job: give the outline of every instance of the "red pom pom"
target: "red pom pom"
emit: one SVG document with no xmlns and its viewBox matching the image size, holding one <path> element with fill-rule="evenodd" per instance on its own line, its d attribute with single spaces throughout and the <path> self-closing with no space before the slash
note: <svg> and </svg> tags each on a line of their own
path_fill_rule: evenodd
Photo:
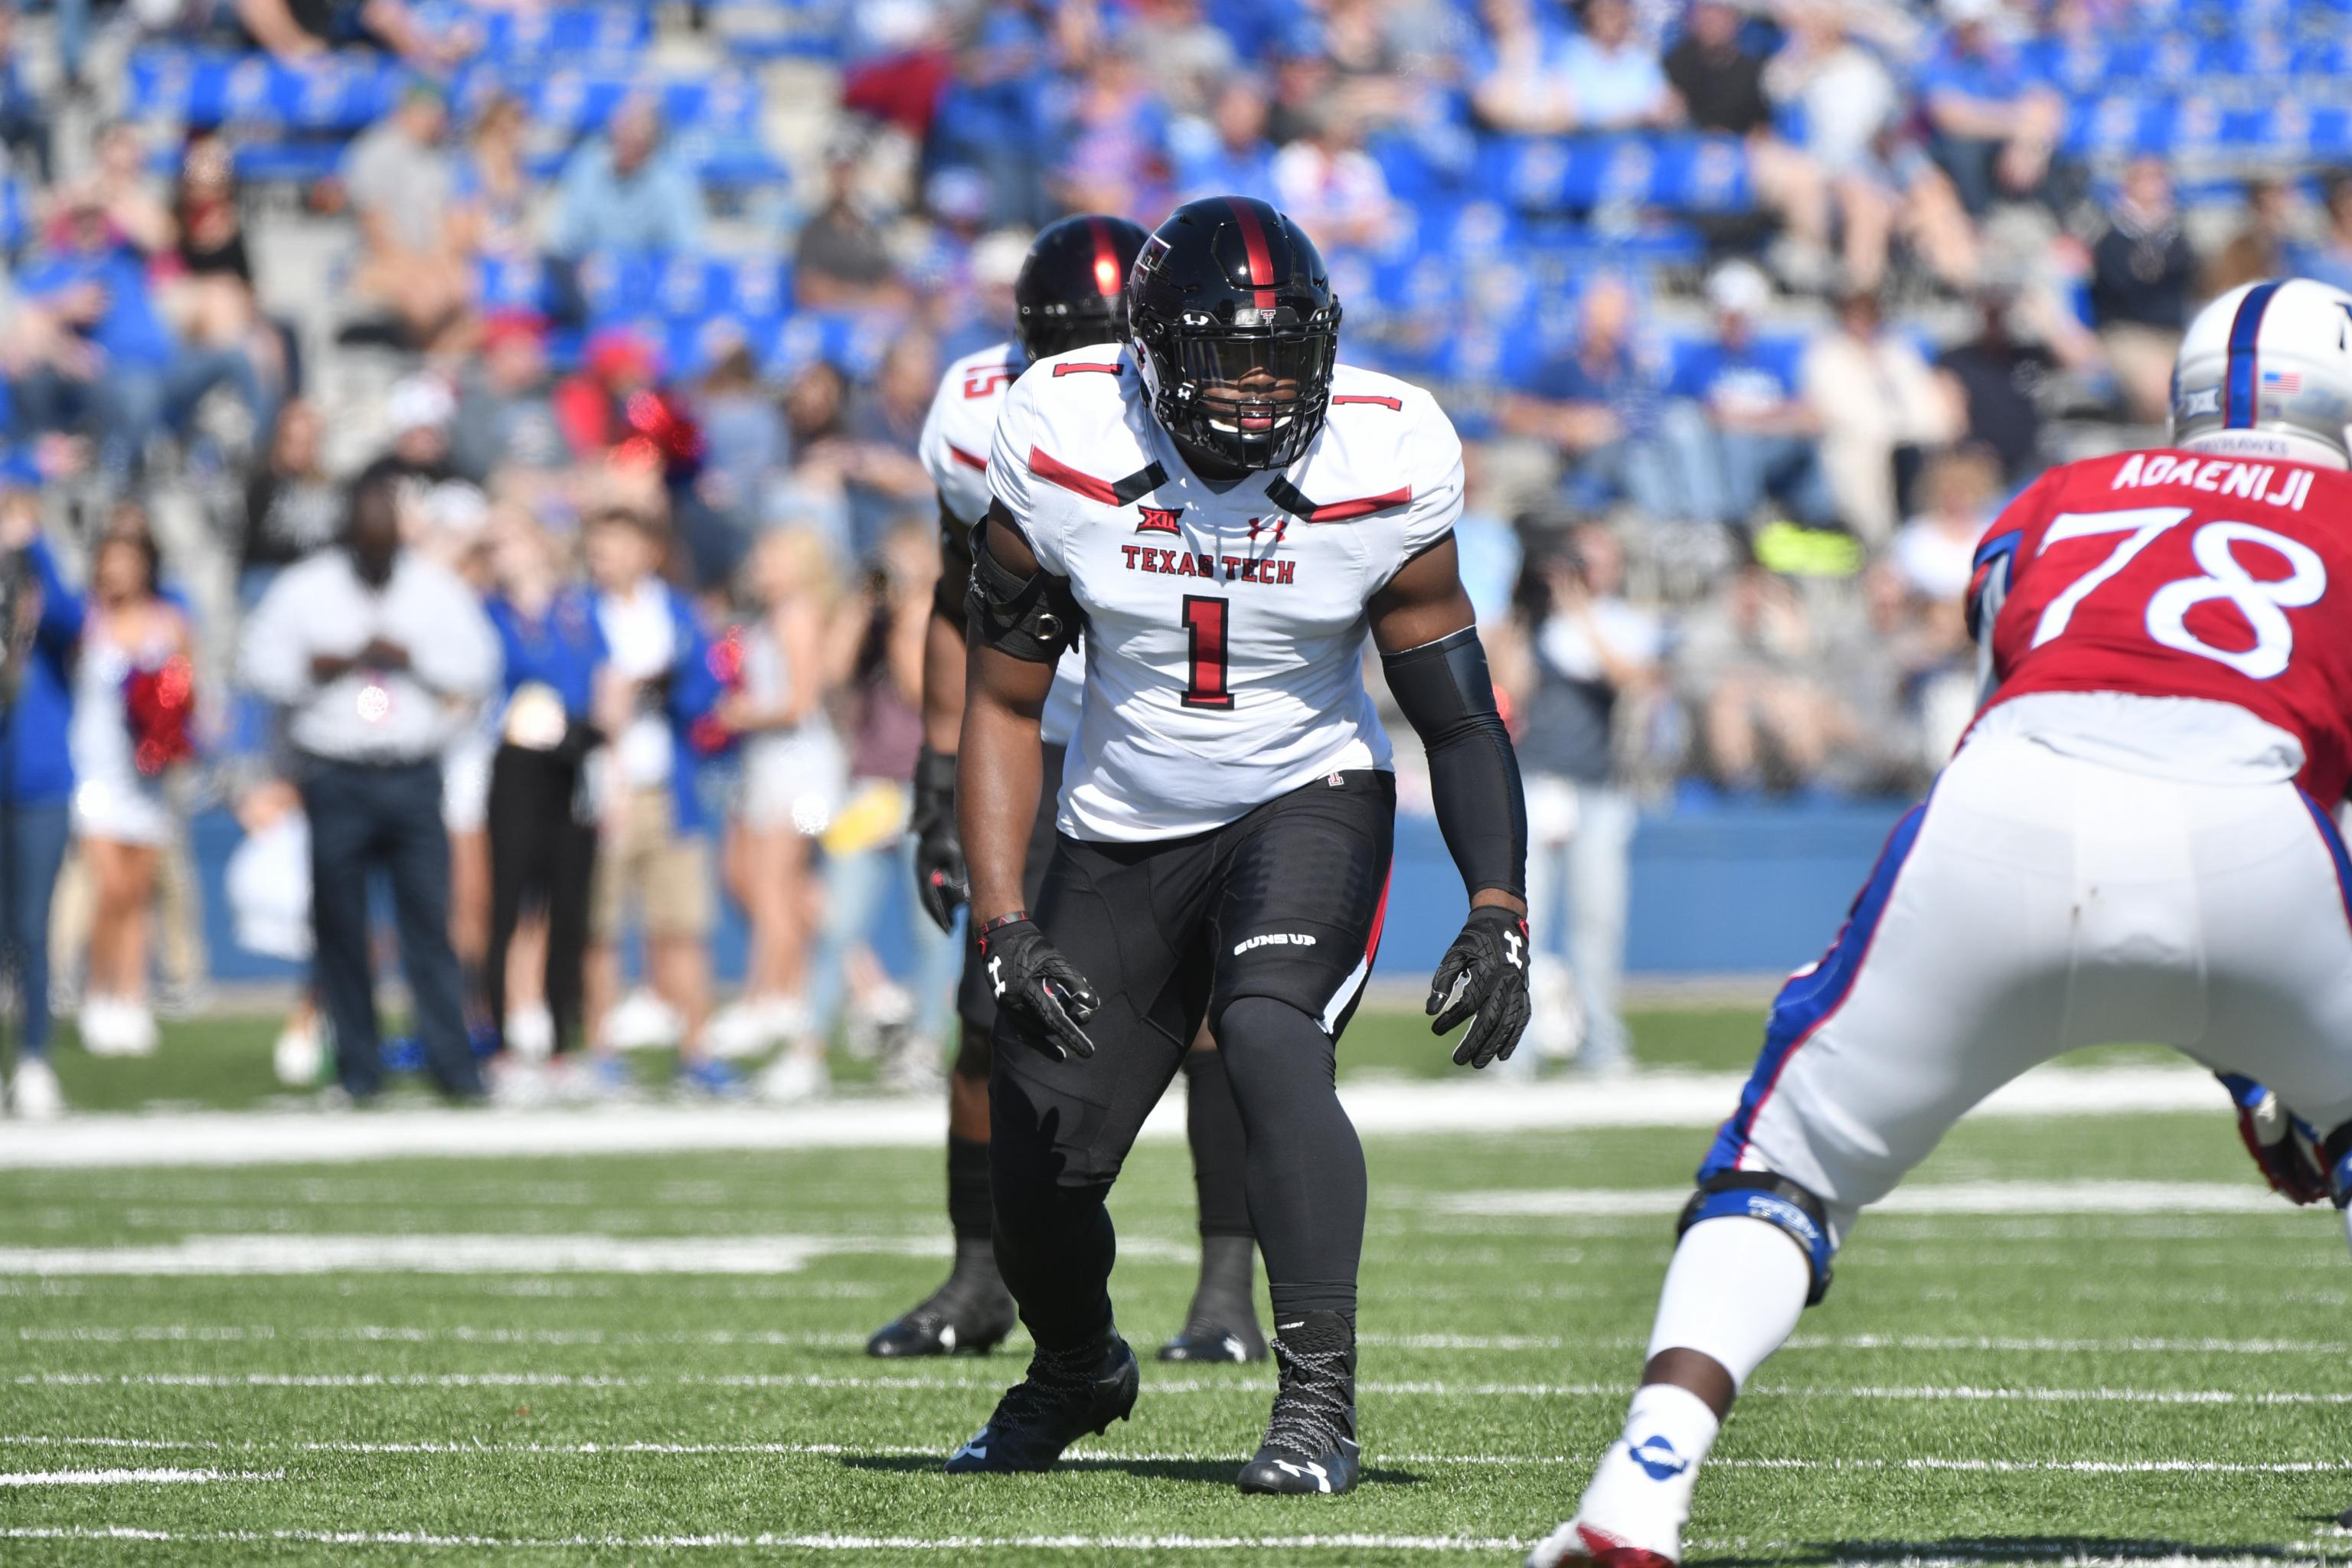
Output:
<svg viewBox="0 0 2352 1568">
<path fill-rule="evenodd" d="M 124 681 L 126 717 L 134 742 L 134 764 L 142 774 L 153 776 L 196 753 L 190 729 L 194 705 L 193 667 L 185 657 L 175 657 L 158 668 L 134 669 Z"/>
</svg>

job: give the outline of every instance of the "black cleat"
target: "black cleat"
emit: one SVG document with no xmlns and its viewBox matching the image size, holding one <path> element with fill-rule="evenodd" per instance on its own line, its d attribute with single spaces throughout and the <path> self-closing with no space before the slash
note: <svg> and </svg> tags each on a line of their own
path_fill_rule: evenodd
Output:
<svg viewBox="0 0 2352 1568">
<path fill-rule="evenodd" d="M 1266 1342 L 1255 1321 L 1254 1313 L 1244 1308 L 1230 1328 L 1220 1321 L 1225 1314 L 1202 1312 L 1197 1308 L 1181 1332 L 1158 1350 L 1157 1360 L 1166 1363 L 1244 1363 L 1260 1361 L 1266 1355 Z"/>
<path fill-rule="evenodd" d="M 1037 1472 L 1051 1468 L 1067 1447 L 1083 1436 L 1102 1434 L 1112 1421 L 1128 1419 L 1136 1402 L 1140 1373 L 1133 1352 L 1113 1328 L 1097 1342 L 1069 1352 L 1036 1351 L 1024 1382 L 1008 1390 L 981 1431 L 953 1452 L 943 1468 L 950 1474 Z"/>
<path fill-rule="evenodd" d="M 1015 1301 L 991 1268 L 985 1279 L 974 1278 L 961 1267 L 933 1295 L 874 1333 L 866 1344 L 868 1356 L 889 1359 L 966 1353 L 986 1355 L 1009 1336 L 1016 1321 Z"/>
<path fill-rule="evenodd" d="M 1236 1479 L 1244 1494 L 1339 1494 L 1353 1490 L 1359 1477 L 1360 1451 L 1356 1437 L 1354 1405 L 1355 1335 L 1352 1326 L 1337 1312 L 1309 1311 L 1292 1323 L 1279 1323 L 1272 1348 L 1280 1371 L 1280 1382 L 1265 1441 Z"/>
</svg>

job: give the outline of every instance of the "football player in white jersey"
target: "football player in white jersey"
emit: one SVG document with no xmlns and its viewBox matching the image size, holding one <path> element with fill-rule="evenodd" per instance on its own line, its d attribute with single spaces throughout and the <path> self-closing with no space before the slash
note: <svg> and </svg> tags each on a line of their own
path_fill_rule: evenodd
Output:
<svg viewBox="0 0 2352 1568">
<path fill-rule="evenodd" d="M 1480 1066 L 1512 1050 L 1528 1018 L 1524 802 L 1451 539 L 1464 483 L 1459 439 L 1425 391 L 1335 363 L 1340 308 L 1313 243 L 1265 202 L 1232 196 L 1183 205 L 1149 239 L 1127 285 L 1130 340 L 1041 360 L 1016 382 L 998 419 L 987 473 L 993 499 L 975 544 L 959 803 L 979 946 L 999 1007 L 991 1090 L 996 1258 L 1037 1347 L 1027 1374 L 946 1466 L 951 1473 L 1044 1469 L 1072 1442 L 1131 1411 L 1139 1378 L 1107 1293 L 1116 1244 L 1104 1200 L 1128 1151 L 1204 1017 L 1214 1031 L 1248 1135 L 1245 1188 L 1273 1297 L 1280 1383 L 1264 1440 L 1237 1479 L 1245 1491 L 1335 1494 L 1356 1484 L 1354 1305 L 1367 1194 L 1361 1149 L 1334 1089 L 1335 1048 L 1370 973 L 1384 910 L 1395 799 L 1390 747 L 1360 677 L 1367 632 L 1381 651 L 1391 691 L 1427 744 L 1436 812 L 1470 896 L 1469 921 L 1438 969 L 1428 1006 L 1441 1033 L 1473 1018 L 1454 1058 Z M 1084 627 L 1083 705 L 1061 777 L 1055 847 L 1033 914 L 1020 873 L 1043 779 L 1040 723 L 1057 658 Z"/>
<path fill-rule="evenodd" d="M 1018 341 L 994 344 L 955 362 L 941 379 L 919 447 L 940 494 L 941 573 L 924 655 L 924 746 L 916 767 L 913 817 L 919 899 L 932 919 L 948 931 L 966 896 L 964 863 L 955 818 L 954 782 L 965 685 L 965 595 L 971 574 L 970 531 L 985 515 L 991 496 L 984 474 L 997 416 L 1009 386 L 1029 363 L 1077 347 L 1124 339 L 1126 275 L 1147 237 L 1136 224 L 1092 214 L 1059 220 L 1037 235 L 1014 285 Z M 997 1008 L 971 948 L 958 994 L 961 1043 L 950 1078 L 947 1205 L 957 1247 L 950 1277 L 927 1299 L 874 1333 L 867 1353 L 890 1358 L 991 1351 L 1012 1331 L 1015 1308 L 993 1261 L 988 1166 L 990 1041 Z M 1266 1353 L 1253 1300 L 1255 1244 L 1243 1188 L 1244 1134 L 1220 1058 L 1211 1048 L 1188 1055 L 1188 1124 L 1199 1198 L 1202 1255 L 1200 1279 L 1181 1331 L 1159 1352 L 1162 1361 L 1249 1362 Z M 1076 724 L 1085 664 L 1075 646 L 1062 656 L 1040 724 L 1050 766 L 1055 770 Z M 1055 839 L 1050 797 L 1042 795 L 1023 876 L 1025 894 L 1034 899 Z"/>
</svg>

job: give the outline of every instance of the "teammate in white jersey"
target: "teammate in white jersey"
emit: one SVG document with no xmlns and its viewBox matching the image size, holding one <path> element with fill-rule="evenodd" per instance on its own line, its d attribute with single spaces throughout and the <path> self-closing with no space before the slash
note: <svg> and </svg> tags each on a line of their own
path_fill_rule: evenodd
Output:
<svg viewBox="0 0 2352 1568">
<path fill-rule="evenodd" d="M 1248 1134 L 1245 1190 L 1269 1279 L 1281 1380 L 1265 1439 L 1238 1479 L 1244 1491 L 1333 1493 L 1356 1483 L 1354 1309 L 1367 1192 L 1360 1147 L 1334 1089 L 1335 1051 L 1378 949 L 1395 805 L 1389 745 L 1360 676 L 1366 634 L 1382 651 L 1391 689 L 1428 745 L 1435 806 L 1473 906 L 1429 998 L 1440 1033 L 1475 1016 L 1455 1058 L 1480 1066 L 1514 1047 L 1527 1019 L 1524 802 L 1451 540 L 1462 501 L 1461 447 L 1445 416 L 1421 389 L 1335 363 L 1340 311 L 1318 253 L 1299 228 L 1262 201 L 1233 196 L 1181 206 L 1148 241 L 1129 281 L 1129 342 L 1066 353 L 1025 371 L 999 415 L 987 471 L 993 500 L 977 542 L 968 611 L 973 626 L 958 792 L 981 951 L 1000 1007 L 991 1088 L 997 1258 L 1038 1349 L 1027 1375 L 948 1465 L 950 1473 L 1036 1469 L 1133 1407 L 1138 1378 L 1106 1290 L 1116 1247 L 1104 1200 L 1132 1141 L 1204 1017 L 1213 1028 Z M 1033 917 L 1021 887 L 1022 858 L 1042 785 L 1041 720 L 1055 661 L 1083 626 L 1087 685 L 1059 794 L 1057 841 Z"/>
<path fill-rule="evenodd" d="M 1081 215 L 1052 224 L 1035 238 L 1014 285 L 1019 340 L 992 345 L 955 362 L 941 379 L 919 447 L 940 494 L 941 573 L 924 654 L 924 746 L 917 763 L 911 830 L 917 835 L 918 898 L 944 931 L 966 897 L 964 862 L 955 819 L 954 782 L 965 685 L 965 595 L 971 574 L 971 531 L 988 511 L 987 460 L 1005 393 L 1027 363 L 1076 346 L 1124 339 L 1124 280 L 1147 236 L 1137 225 L 1116 217 Z M 968 950 L 958 1001 L 961 1039 L 950 1080 L 948 1208 L 956 1245 L 952 1273 L 936 1291 L 869 1338 L 867 1353 L 888 1358 L 992 1351 L 1013 1329 L 1015 1307 L 994 1264 L 988 1169 L 990 1041 L 997 1010 L 974 950 Z M 1186 1057 L 1188 1122 L 1198 1193 L 1202 1254 L 1200 1279 L 1181 1331 L 1159 1352 L 1164 1361 L 1255 1362 L 1266 1353 L 1253 1300 L 1255 1244 L 1243 1188 L 1244 1133 L 1219 1056 L 1199 1048 Z M 1085 663 L 1075 646 L 1062 656 L 1040 725 L 1055 769 L 1076 725 Z M 1024 871 L 1024 892 L 1034 899 L 1055 839 L 1049 799 L 1033 829 Z"/>
</svg>

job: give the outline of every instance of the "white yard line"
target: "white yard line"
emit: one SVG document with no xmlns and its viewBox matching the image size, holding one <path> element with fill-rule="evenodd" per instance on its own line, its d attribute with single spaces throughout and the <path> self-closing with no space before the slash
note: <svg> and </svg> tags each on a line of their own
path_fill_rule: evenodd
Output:
<svg viewBox="0 0 2352 1568">
<path fill-rule="evenodd" d="M 954 1378 L 811 1373 L 677 1374 L 671 1377 L 506 1372 L 438 1373 L 19 1373 L 11 1381 L 19 1387 L 147 1386 L 196 1389 L 301 1389 L 537 1387 L 598 1389 L 666 1385 L 752 1389 L 976 1391 L 1002 1388 L 1003 1377 Z M 1759 1385 L 1752 1395 L 1905 1402 L 2074 1403 L 2170 1405 L 2352 1405 L 2352 1393 L 2300 1390 L 2259 1392 L 2217 1389 L 2050 1388 L 1930 1384 Z M 1622 1398 L 1632 1391 L 1625 1383 L 1451 1383 L 1440 1380 L 1366 1380 L 1358 1385 L 1364 1392 L 1437 1397 Z M 1143 1386 L 1152 1395 L 1211 1394 L 1264 1397 L 1260 1379 L 1149 1379 Z"/>
<path fill-rule="evenodd" d="M 571 1549 L 604 1551 L 777 1550 L 801 1552 L 966 1552 L 979 1551 L 1121 1552 L 1126 1551 L 1391 1551 L 1462 1553 L 1523 1550 L 1528 1543 L 1513 1538 L 1351 1534 L 1189 1536 L 1185 1535 L 868 1536 L 839 1534 L 719 1533 L 676 1535 L 534 1537 L 441 1534 L 424 1531 L 184 1531 L 115 1527 L 0 1527 L 0 1541 L 111 1541 L 220 1545 L 288 1543 L 420 1549 L 547 1551 Z"/>
<path fill-rule="evenodd" d="M 0 1169 L 305 1163 L 419 1157 L 477 1157 L 858 1147 L 932 1147 L 946 1129 L 943 1098 L 844 1099 L 809 1108 L 632 1106 L 593 1110 L 493 1112 L 422 1110 L 356 1116 L 298 1111 L 212 1112 L 77 1117 L 48 1124 L 16 1124 L 0 1145 Z M 1659 1072 L 1602 1086 L 1572 1081 L 1501 1087 L 1475 1078 L 1345 1084 L 1341 1094 L 1358 1128 L 1366 1134 L 1482 1133 L 1605 1127 L 1704 1128 L 1717 1123 L 1735 1107 L 1746 1074 Z M 2039 1069 L 1994 1094 L 1974 1115 L 2081 1117 L 2191 1110 L 2220 1110 L 2227 1102 L 2207 1075 L 2184 1067 Z M 1147 1138 L 1175 1140 L 1184 1136 L 1183 1104 L 1174 1097 L 1162 1102 L 1143 1131 Z"/>
<path fill-rule="evenodd" d="M 229 1445 L 214 1440 L 0 1435 L 0 1447 L 219 1453 L 227 1450 L 273 1455 L 296 1453 L 358 1457 L 815 1457 L 919 1458 L 943 1454 L 942 1446 L 769 1442 L 684 1443 L 662 1441 L 584 1442 L 565 1444 L 454 1441 L 258 1440 Z M 1709 1468 L 1849 1471 L 1906 1470 L 2007 1474 L 2164 1475 L 2181 1474 L 2290 1475 L 2352 1473 L 2352 1459 L 2239 1462 L 2189 1458 L 2005 1460 L 1964 1458 L 1710 1458 Z M 1591 1464 L 1597 1456 L 1580 1454 L 1540 1455 L 1395 1453 L 1374 1449 L 1368 1456 L 1372 1463 L 1527 1467 Z M 1090 1449 L 1068 1456 L 1064 1464 L 1083 1468 L 1144 1463 L 1242 1461 L 1240 1452 L 1103 1452 Z M 280 1479 L 280 1471 L 255 1479 Z"/>
<path fill-rule="evenodd" d="M 230 1472 L 210 1469 L 157 1468 L 104 1468 L 36 1472 L 0 1472 L 0 1488 L 37 1488 L 68 1486 L 106 1486 L 137 1484 L 201 1484 L 221 1482 L 247 1482 L 284 1480 L 284 1469 L 263 1472 Z"/>
<path fill-rule="evenodd" d="M 2252 1214 L 2289 1217 L 2292 1210 L 2259 1184 L 2082 1180 L 2026 1182 L 1989 1181 L 1899 1187 L 1869 1213 L 1873 1215 L 1937 1215 Z M 1429 1205 L 1438 1212 L 1465 1215 L 1561 1217 L 1613 1217 L 1674 1214 L 1689 1202 L 1691 1188 L 1684 1186 L 1641 1189 L 1567 1188 L 1472 1192 L 1434 1196 Z"/>
</svg>

